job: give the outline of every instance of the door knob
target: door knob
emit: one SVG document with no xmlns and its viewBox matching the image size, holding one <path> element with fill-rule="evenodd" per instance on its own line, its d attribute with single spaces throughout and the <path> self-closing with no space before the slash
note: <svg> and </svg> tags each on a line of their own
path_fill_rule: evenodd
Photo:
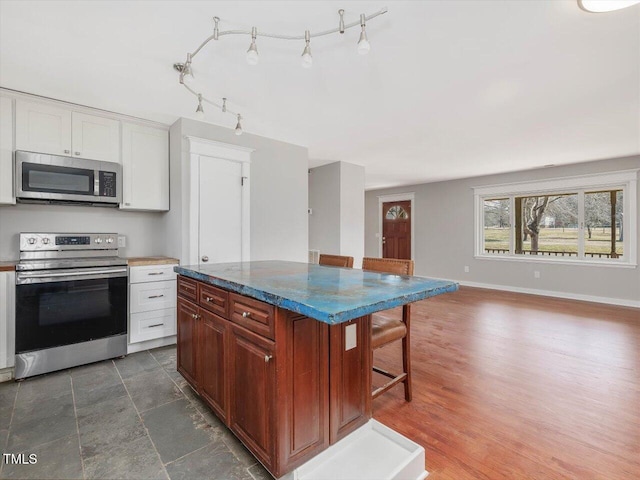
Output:
<svg viewBox="0 0 640 480">
<path fill-rule="evenodd" d="M 207 262 L 209 261 L 209 257 L 207 256 L 202 256 L 201 260 L 203 261 L 201 262 Z"/>
</svg>

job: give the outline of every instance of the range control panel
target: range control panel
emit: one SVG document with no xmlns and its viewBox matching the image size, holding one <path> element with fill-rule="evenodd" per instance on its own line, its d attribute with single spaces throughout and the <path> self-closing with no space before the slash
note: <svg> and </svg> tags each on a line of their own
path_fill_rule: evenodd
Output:
<svg viewBox="0 0 640 480">
<path fill-rule="evenodd" d="M 20 233 L 20 251 L 28 252 L 29 251 L 52 250 L 62 251 L 65 250 L 95 250 L 118 249 L 118 235 L 114 233 L 69 234 L 57 233 Z"/>
</svg>

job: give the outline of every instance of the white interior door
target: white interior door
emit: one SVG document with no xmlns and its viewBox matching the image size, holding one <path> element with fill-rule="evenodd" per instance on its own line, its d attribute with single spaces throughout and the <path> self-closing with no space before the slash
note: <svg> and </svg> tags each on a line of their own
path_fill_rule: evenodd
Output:
<svg viewBox="0 0 640 480">
<path fill-rule="evenodd" d="M 243 188 L 249 188 L 243 180 L 243 163 L 217 158 L 208 157 L 200 155 L 198 160 L 199 176 L 199 211 L 198 256 L 201 263 L 237 262 L 249 260 L 243 257 L 243 216 L 245 212 L 243 205 Z"/>
</svg>

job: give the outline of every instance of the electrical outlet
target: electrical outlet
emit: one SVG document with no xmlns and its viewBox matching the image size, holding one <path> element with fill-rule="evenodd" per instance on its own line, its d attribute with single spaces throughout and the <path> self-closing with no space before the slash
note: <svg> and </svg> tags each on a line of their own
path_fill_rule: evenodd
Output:
<svg viewBox="0 0 640 480">
<path fill-rule="evenodd" d="M 534 278 L 539 279 L 540 277 L 540 272 L 538 271 L 534 271 Z"/>
<path fill-rule="evenodd" d="M 122 235 L 118 235 L 118 248 L 125 248 L 126 246 L 126 236 Z"/>
<path fill-rule="evenodd" d="M 465 273 L 469 273 L 470 271 L 470 270 L 469 266 L 464 266 L 464 271 Z"/>
</svg>

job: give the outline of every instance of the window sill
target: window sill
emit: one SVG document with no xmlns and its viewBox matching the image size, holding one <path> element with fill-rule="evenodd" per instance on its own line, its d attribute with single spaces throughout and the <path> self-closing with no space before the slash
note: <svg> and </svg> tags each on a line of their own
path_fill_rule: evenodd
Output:
<svg viewBox="0 0 640 480">
<path fill-rule="evenodd" d="M 620 262 L 608 260 L 598 261 L 584 260 L 578 259 L 570 260 L 566 258 L 547 258 L 532 256 L 524 256 L 504 255 L 500 256 L 496 255 L 474 255 L 474 258 L 480 260 L 488 260 L 507 261 L 531 263 L 536 263 L 557 264 L 579 266 L 590 266 L 624 268 L 636 268 L 637 264 L 626 261 L 624 262 L 620 261 Z"/>
</svg>

